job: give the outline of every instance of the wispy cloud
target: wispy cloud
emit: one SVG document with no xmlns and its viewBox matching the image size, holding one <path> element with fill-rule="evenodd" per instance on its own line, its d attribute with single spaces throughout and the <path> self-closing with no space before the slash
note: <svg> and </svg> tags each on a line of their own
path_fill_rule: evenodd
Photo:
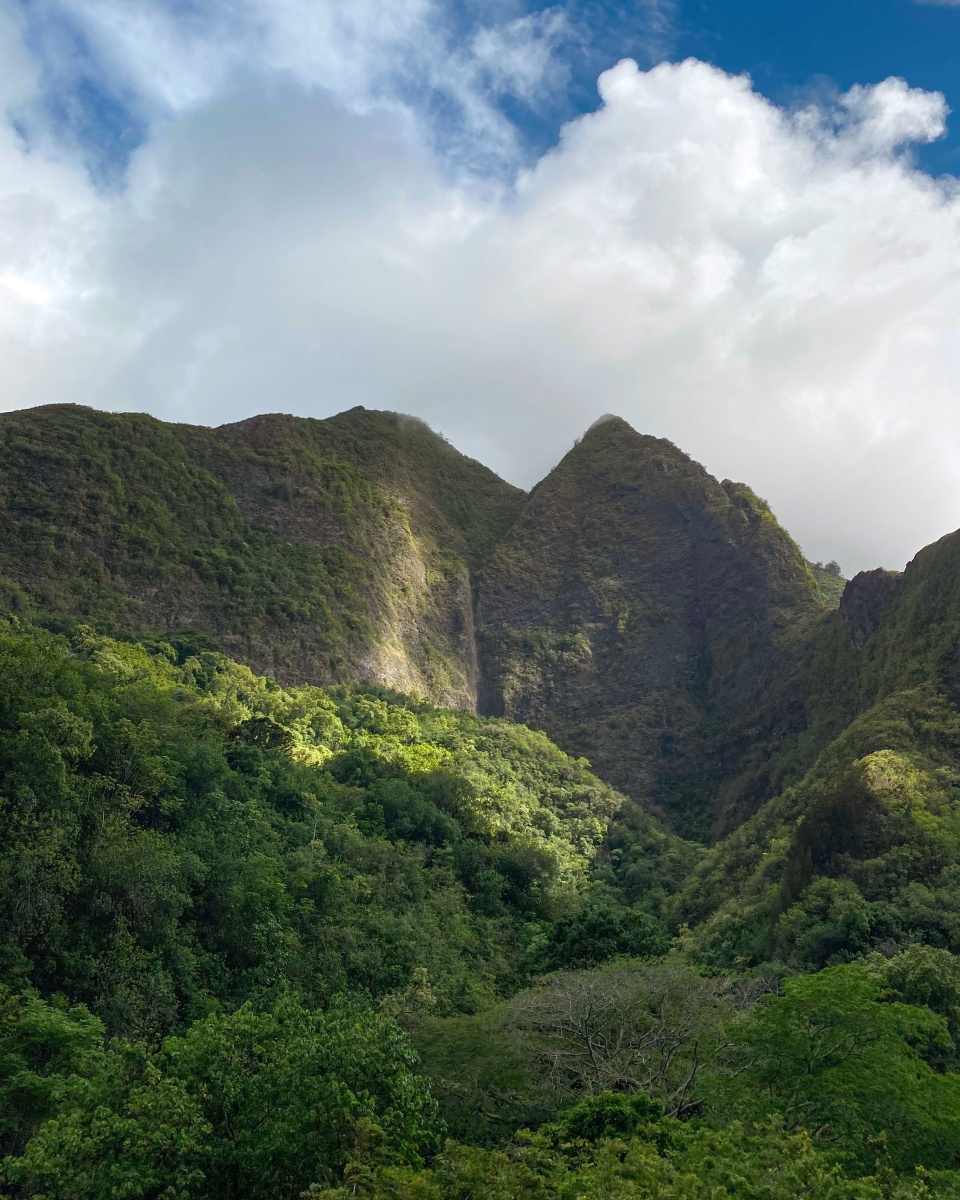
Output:
<svg viewBox="0 0 960 1200">
<path fill-rule="evenodd" d="M 354 0 L 346 5 L 333 0 L 214 0 L 194 7 L 165 0 L 37 0 L 28 7 L 30 41 L 46 73 L 42 101 L 91 84 L 116 102 L 126 104 L 135 120 L 146 123 L 168 119 L 207 103 L 253 76 L 322 90 L 350 111 L 391 110 L 403 114 L 424 140 L 431 142 L 453 165 L 480 171 L 514 170 L 522 155 L 522 137 L 501 107 L 504 98 L 535 108 L 548 92 L 561 93 L 567 76 L 561 50 L 575 36 L 561 7 L 525 13 L 510 3 L 497 5 L 496 17 L 436 0 Z"/>
</svg>

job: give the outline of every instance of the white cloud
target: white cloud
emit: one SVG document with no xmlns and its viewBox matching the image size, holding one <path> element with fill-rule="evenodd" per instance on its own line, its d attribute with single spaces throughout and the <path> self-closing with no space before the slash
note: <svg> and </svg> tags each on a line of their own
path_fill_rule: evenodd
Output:
<svg viewBox="0 0 960 1200">
<path fill-rule="evenodd" d="M 271 409 L 322 415 L 359 403 L 414 412 L 510 478 L 531 484 L 601 412 L 617 411 L 641 429 L 670 437 L 716 473 L 743 479 L 765 495 L 808 551 L 852 567 L 900 564 L 925 542 L 960 524 L 960 338 L 960 192 L 915 170 L 902 147 L 938 135 L 946 115 L 942 99 L 896 80 L 854 89 L 830 109 L 788 115 L 753 92 L 748 81 L 691 60 L 642 72 L 626 61 L 602 76 L 600 109 L 566 127 L 559 145 L 509 185 L 449 178 L 424 146 L 408 111 L 398 103 L 346 105 L 336 88 L 305 87 L 309 65 L 272 78 L 226 71 L 214 94 L 165 83 L 167 114 L 134 157 L 124 192 L 98 195 L 76 163 L 49 150 L 27 149 L 8 125 L 0 129 L 0 350 L 5 362 L 2 407 L 68 399 L 212 424 Z M 478 73 L 501 61 L 503 86 L 535 92 L 551 58 L 538 56 L 557 30 L 517 31 L 508 21 L 497 35 L 517 56 L 475 42 L 470 59 Z M 410 6 L 396 5 L 395 22 L 409 19 Z M 18 102 L 35 86 L 27 69 Z"/>
<path fill-rule="evenodd" d="M 928 142 L 934 140 L 944 132 L 947 109 L 943 95 L 909 87 L 903 79 L 890 78 L 872 87 L 854 86 L 839 100 L 849 123 L 846 137 L 864 150 L 872 153 L 889 152 L 906 143 Z"/>
<path fill-rule="evenodd" d="M 94 58 L 107 75 L 158 109 L 174 113 L 193 107 L 219 93 L 234 72 L 266 69 L 282 72 L 306 84 L 323 86 L 342 97 L 367 98 L 384 74 L 384 60 L 393 53 L 409 49 L 429 27 L 431 0 L 354 0 L 347 6 L 321 0 L 214 0 L 192 9 L 174 9 L 164 0 L 42 0 L 36 22 L 41 30 L 57 29 L 64 22 L 82 36 Z"/>
</svg>

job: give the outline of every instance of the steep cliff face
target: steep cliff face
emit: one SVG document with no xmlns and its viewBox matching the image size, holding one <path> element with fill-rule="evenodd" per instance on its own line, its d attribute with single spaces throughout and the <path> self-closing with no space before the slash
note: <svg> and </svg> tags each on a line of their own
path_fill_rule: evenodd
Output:
<svg viewBox="0 0 960 1200">
<path fill-rule="evenodd" d="M 797 625 L 823 611 L 823 601 L 798 548 L 778 525 L 767 507 L 742 485 L 718 481 L 669 442 L 639 434 L 617 418 L 598 423 L 531 494 L 483 573 L 478 587 L 477 618 L 481 652 L 481 708 L 544 728 L 569 750 L 586 755 L 598 770 L 626 793 L 666 809 L 685 832 L 704 832 L 713 821 L 717 787 L 741 768 L 752 741 L 771 732 L 771 715 L 764 702 Z"/>
<path fill-rule="evenodd" d="M 512 517 L 523 494 L 455 450 L 418 420 L 356 409 L 325 422 L 270 415 L 213 430 L 170 425 L 136 414 L 105 414 L 77 406 L 56 406 L 0 416 L 0 503 L 5 531 L 0 550 L 0 575 L 7 606 L 22 613 L 85 619 L 105 628 L 168 631 L 187 628 L 208 633 L 230 654 L 283 681 L 328 684 L 367 681 L 466 707 L 474 706 L 477 685 L 470 572 Z"/>
<path fill-rule="evenodd" d="M 459 707 L 475 708 L 478 683 L 470 576 L 514 516 L 523 493 L 456 450 L 418 420 L 400 415 L 355 409 L 323 421 L 270 415 L 216 429 L 216 444 L 205 443 L 205 464 L 229 489 L 246 523 L 294 544 L 340 549 L 352 557 L 359 586 L 350 616 L 363 623 L 345 681 L 364 680 Z M 302 675 L 311 668 L 311 647 L 306 646 L 295 668 Z"/>
</svg>

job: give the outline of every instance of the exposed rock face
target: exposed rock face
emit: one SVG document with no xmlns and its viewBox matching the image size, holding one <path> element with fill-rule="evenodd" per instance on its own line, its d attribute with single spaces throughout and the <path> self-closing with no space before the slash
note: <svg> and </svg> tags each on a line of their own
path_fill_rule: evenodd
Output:
<svg viewBox="0 0 960 1200">
<path fill-rule="evenodd" d="M 855 649 L 862 649 L 870 638 L 879 630 L 882 613 L 902 593 L 903 577 L 899 572 L 878 569 L 859 573 L 846 584 L 839 606 L 840 616 L 848 632 L 851 646 Z"/>
<path fill-rule="evenodd" d="M 481 708 L 544 728 L 567 749 L 586 755 L 617 788 L 686 816 L 681 826 L 701 828 L 717 785 L 739 766 L 742 755 L 737 743 L 766 727 L 763 698 L 780 663 L 785 635 L 801 618 L 821 610 L 820 596 L 799 550 L 777 524 L 768 508 L 742 485 L 718 481 L 669 442 L 638 434 L 622 421 L 608 418 L 595 426 L 528 498 L 517 520 L 494 553 L 478 587 L 477 618 L 481 650 Z"/>
</svg>

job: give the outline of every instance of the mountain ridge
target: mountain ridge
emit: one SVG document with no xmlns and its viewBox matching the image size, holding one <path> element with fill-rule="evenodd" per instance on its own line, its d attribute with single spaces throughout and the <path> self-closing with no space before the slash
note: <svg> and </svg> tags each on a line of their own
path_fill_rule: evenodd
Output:
<svg viewBox="0 0 960 1200">
<path fill-rule="evenodd" d="M 802 553 L 746 485 L 717 480 L 670 442 L 637 432 L 621 418 L 605 414 L 528 494 L 462 454 L 415 417 L 356 408 L 322 420 L 267 413 L 212 429 L 75 406 L 51 406 L 0 415 L 0 507 L 9 534 L 0 548 L 0 584 L 9 610 L 27 617 L 91 622 L 105 632 L 207 635 L 229 654 L 283 683 L 372 684 L 530 723 L 590 760 L 610 782 L 690 835 L 715 836 L 757 806 L 765 791 L 716 804 L 715 795 L 745 770 L 755 742 L 786 737 L 801 718 L 794 698 L 768 718 L 760 710 L 777 677 L 795 675 L 796 632 L 826 611 L 824 597 Z"/>
<path fill-rule="evenodd" d="M 7 602 L 20 611 L 42 610 L 115 624 L 114 628 L 196 628 L 217 638 L 226 650 L 269 675 L 329 684 L 364 678 L 455 704 L 472 703 L 471 605 L 467 561 L 482 553 L 482 544 L 456 500 L 462 491 L 494 532 L 508 517 L 518 491 L 420 426 L 411 431 L 412 419 L 354 412 L 348 425 L 271 415 L 214 430 L 188 425 L 173 426 L 136 414 L 103 414 L 77 406 L 53 406 L 0 417 L 4 511 L 9 531 L 0 571 L 7 579 Z M 58 585 L 66 577 L 74 584 L 67 592 Z"/>
</svg>

